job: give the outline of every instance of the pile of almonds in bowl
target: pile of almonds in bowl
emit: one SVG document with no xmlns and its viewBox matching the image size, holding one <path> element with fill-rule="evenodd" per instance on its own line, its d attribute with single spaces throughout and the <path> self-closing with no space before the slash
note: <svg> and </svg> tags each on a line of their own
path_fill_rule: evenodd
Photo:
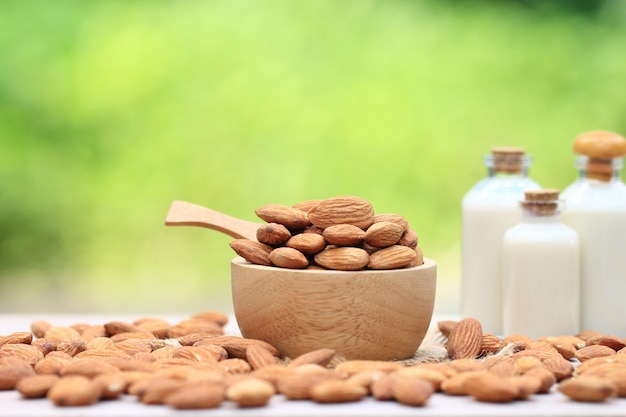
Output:
<svg viewBox="0 0 626 417">
<path fill-rule="evenodd" d="M 32 321 L 30 331 L 22 331 L 0 336 L 0 390 L 17 390 L 24 399 L 45 398 L 58 407 L 83 406 L 130 396 L 147 405 L 162 405 L 177 409 L 202 409 L 217 408 L 229 403 L 244 408 L 267 406 L 276 394 L 287 400 L 308 400 L 320 404 L 354 402 L 369 398 L 380 401 L 392 401 L 409 406 L 425 406 L 433 395 L 467 397 L 481 402 L 506 403 L 530 400 L 535 395 L 560 395 L 578 402 L 604 402 L 616 397 L 626 397 L 626 350 L 623 337 L 588 331 L 575 335 L 547 336 L 534 340 L 519 334 L 500 337 L 483 332 L 480 322 L 471 318 L 438 322 L 438 329 L 433 329 L 433 340 L 439 340 L 441 356 L 426 357 L 418 355 L 410 361 L 346 360 L 328 348 L 320 348 L 292 358 L 285 357 L 272 345 L 262 341 L 224 334 L 223 327 L 229 317 L 216 311 L 204 311 L 172 324 L 160 318 L 144 317 L 131 322 L 111 321 L 101 324 L 56 325 L 45 320 Z"/>
<path fill-rule="evenodd" d="M 290 206 L 275 204 L 268 204 L 255 210 L 256 215 L 265 222 L 257 231 L 257 241 L 237 239 L 230 243 L 231 248 L 250 263 L 262 265 L 296 269 L 311 267 L 318 267 L 334 270 L 347 270 L 352 271 L 366 269 L 386 270 L 418 266 L 423 264 L 423 253 L 418 244 L 417 234 L 410 226 L 405 217 L 397 214 L 375 214 L 373 205 L 363 198 L 352 196 L 339 196 L 322 200 L 310 200 Z"/>
</svg>

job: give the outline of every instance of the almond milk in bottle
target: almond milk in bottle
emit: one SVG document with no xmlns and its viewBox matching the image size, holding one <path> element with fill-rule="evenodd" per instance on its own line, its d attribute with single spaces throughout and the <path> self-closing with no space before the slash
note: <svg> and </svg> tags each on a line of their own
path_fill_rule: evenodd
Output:
<svg viewBox="0 0 626 417">
<path fill-rule="evenodd" d="M 538 184 L 528 177 L 528 169 L 532 161 L 523 148 L 509 147 L 494 147 L 490 155 L 484 157 L 484 162 L 488 169 L 488 176 L 476 184 L 464 197 L 462 203 L 462 267 L 461 316 L 477 318 L 481 323 L 485 332 L 497 334 L 502 333 L 502 276 L 501 255 L 502 239 L 506 230 L 515 225 L 522 219 L 518 203 L 524 198 L 524 191 L 540 188 Z"/>
<path fill-rule="evenodd" d="M 519 333 L 535 339 L 543 336 L 569 334 L 574 335 L 580 331 L 580 284 L 579 239 L 575 230 L 563 224 L 560 217 L 561 205 L 558 199 L 559 190 L 533 190 L 525 192 L 525 200 L 521 203 L 522 221 L 504 234 L 503 245 L 503 335 Z"/>
<path fill-rule="evenodd" d="M 584 133 L 577 137 L 574 143 L 574 150 L 577 154 L 576 165 L 579 171 L 579 178 L 563 192 L 562 196 L 565 201 L 565 207 L 563 211 L 563 221 L 577 231 L 581 242 L 581 330 L 590 329 L 621 336 L 626 335 L 626 187 L 620 176 L 626 149 L 626 140 L 616 133 L 604 131 L 593 131 Z"/>
</svg>

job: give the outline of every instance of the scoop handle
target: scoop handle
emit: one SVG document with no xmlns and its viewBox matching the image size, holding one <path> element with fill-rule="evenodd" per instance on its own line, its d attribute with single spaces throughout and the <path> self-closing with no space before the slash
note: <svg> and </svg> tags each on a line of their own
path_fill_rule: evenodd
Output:
<svg viewBox="0 0 626 417">
<path fill-rule="evenodd" d="M 195 204 L 178 200 L 172 202 L 165 221 L 165 226 L 195 226 L 207 228 L 224 233 L 234 238 L 243 238 L 251 240 L 256 240 L 256 232 L 261 223 L 254 222 L 236 218 L 214 210 Z"/>
</svg>

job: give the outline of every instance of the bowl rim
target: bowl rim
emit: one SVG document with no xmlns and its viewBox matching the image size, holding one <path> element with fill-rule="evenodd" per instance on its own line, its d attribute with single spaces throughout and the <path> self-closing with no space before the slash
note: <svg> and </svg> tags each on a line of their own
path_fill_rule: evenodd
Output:
<svg viewBox="0 0 626 417">
<path fill-rule="evenodd" d="M 328 269 L 295 269 L 261 265 L 251 263 L 241 257 L 236 257 L 231 260 L 231 264 L 239 267 L 272 271 L 279 273 L 296 273 L 316 275 L 332 273 L 337 274 L 379 275 L 382 273 L 409 273 L 432 268 L 437 266 L 436 262 L 432 259 L 424 257 L 424 263 L 415 267 L 391 269 L 365 269 L 348 271 Z"/>
</svg>

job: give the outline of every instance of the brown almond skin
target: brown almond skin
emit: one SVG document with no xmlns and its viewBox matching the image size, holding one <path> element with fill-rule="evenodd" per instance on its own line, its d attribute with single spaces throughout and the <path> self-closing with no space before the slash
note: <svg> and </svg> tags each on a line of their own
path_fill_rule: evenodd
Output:
<svg viewBox="0 0 626 417">
<path fill-rule="evenodd" d="M 486 372 L 478 372 L 464 382 L 468 394 L 478 401 L 498 403 L 507 403 L 512 401 L 519 397 L 520 392 L 519 387 L 508 379 Z"/>
<path fill-rule="evenodd" d="M 301 252 L 306 255 L 313 255 L 323 250 L 327 246 L 327 242 L 321 234 L 313 233 L 301 233 L 292 236 L 285 244 L 285 246 L 293 248 Z"/>
<path fill-rule="evenodd" d="M 382 270 L 403 268 L 409 266 L 417 257 L 416 251 L 406 246 L 398 245 L 394 245 L 379 250 L 369 255 L 369 262 L 367 266 L 372 269 Z"/>
<path fill-rule="evenodd" d="M 316 263 L 326 268 L 334 270 L 346 270 L 346 271 L 363 269 L 369 262 L 369 256 L 365 250 L 353 247 L 338 247 L 334 248 L 328 249 L 318 253 L 313 257 Z"/>
<path fill-rule="evenodd" d="M 41 398 L 45 397 L 52 386 L 57 383 L 60 379 L 59 375 L 50 374 L 46 375 L 34 375 L 22 379 L 16 384 L 15 389 L 25 398 Z"/>
<path fill-rule="evenodd" d="M 324 229 L 330 226 L 344 223 L 348 224 L 352 224 L 364 230 L 373 224 L 374 220 L 374 209 L 371 203 L 359 197 L 351 196 L 339 196 L 323 200 L 309 209 L 308 216 L 312 224 Z"/>
<path fill-rule="evenodd" d="M 237 239 L 229 243 L 229 246 L 240 256 L 250 263 L 260 265 L 270 266 L 273 264 L 269 258 L 269 255 L 274 248 L 268 245 L 258 242 L 246 239 Z"/>
<path fill-rule="evenodd" d="M 407 246 L 410 247 L 414 249 L 418 246 L 418 236 L 416 232 L 412 229 L 408 229 L 402 236 L 398 242 L 399 245 Z"/>
<path fill-rule="evenodd" d="M 282 267 L 283 268 L 298 269 L 305 268 L 309 264 L 308 260 L 304 254 L 296 249 L 288 247 L 280 247 L 273 250 L 269 255 L 270 260 L 274 266 Z"/>
<path fill-rule="evenodd" d="M 614 350 L 618 351 L 626 346 L 623 339 L 614 335 L 602 334 L 600 335 L 592 336 L 586 340 L 586 345 L 589 346 L 596 345 L 600 345 L 609 347 Z"/>
<path fill-rule="evenodd" d="M 584 362 L 592 358 L 607 356 L 611 356 L 616 354 L 615 350 L 607 346 L 601 345 L 589 345 L 577 350 L 575 356 L 580 362 Z"/>
<path fill-rule="evenodd" d="M 365 231 L 355 225 L 347 224 L 338 224 L 327 227 L 323 232 L 324 239 L 330 244 L 340 246 L 357 246 L 361 244 L 365 237 Z"/>
<path fill-rule="evenodd" d="M 33 339 L 33 334 L 30 332 L 15 332 L 3 337 L 0 335 L 0 347 L 6 344 L 30 344 Z"/>
<path fill-rule="evenodd" d="M 403 227 L 399 224 L 386 221 L 373 224 L 366 230 L 364 240 L 368 245 L 379 248 L 385 248 L 397 244 L 403 235 L 404 231 Z"/>
<path fill-rule="evenodd" d="M 464 318 L 453 328 L 448 337 L 448 341 L 446 344 L 446 348 L 451 359 L 472 358 L 478 357 L 481 352 L 482 340 L 483 333 L 481 325 L 479 321 L 473 318 Z"/>
<path fill-rule="evenodd" d="M 219 407 L 225 401 L 225 388 L 220 384 L 212 384 L 189 382 L 176 391 L 168 395 L 165 400 L 165 404 L 175 409 L 187 410 L 198 409 L 210 409 Z"/>
<path fill-rule="evenodd" d="M 282 245 L 289 240 L 292 236 L 290 232 L 284 225 L 276 223 L 268 223 L 260 226 L 257 230 L 256 236 L 258 241 L 264 244 L 276 247 Z"/>
<path fill-rule="evenodd" d="M 374 218 L 374 223 L 385 222 L 390 222 L 398 224 L 402 227 L 404 232 L 406 232 L 410 229 L 409 224 L 407 220 L 404 216 L 398 214 L 388 213 L 382 214 L 376 214 Z"/>
<path fill-rule="evenodd" d="M 88 378 L 81 376 L 68 376 L 62 378 L 55 384 L 51 387 L 47 394 L 48 399 L 58 406 L 83 406 L 92 404 L 98 401 L 100 397 L 100 391 L 96 385 Z"/>
<path fill-rule="evenodd" d="M 306 211 L 293 207 L 277 204 L 269 204 L 258 208 L 254 211 L 256 215 L 267 223 L 278 223 L 283 225 L 290 230 L 299 230 L 304 228 L 310 224 L 309 217 Z"/>
<path fill-rule="evenodd" d="M 616 394 L 616 389 L 612 382 L 604 378 L 593 376 L 585 376 L 577 378 L 571 378 L 563 381 L 557 386 L 558 391 L 565 395 L 572 400 L 584 402 L 602 402 Z"/>
<path fill-rule="evenodd" d="M 274 387 L 271 383 L 259 378 L 251 377 L 231 383 L 226 390 L 226 398 L 231 401 L 235 402 L 240 407 L 258 407 L 265 406 L 276 392 Z"/>
<path fill-rule="evenodd" d="M 318 403 L 342 403 L 359 401 L 368 394 L 368 390 L 362 386 L 350 383 L 345 380 L 327 380 L 319 383 L 311 388 L 311 399 Z"/>
<path fill-rule="evenodd" d="M 416 378 L 408 376 L 402 376 L 395 379 L 392 385 L 392 395 L 395 400 L 402 404 L 412 406 L 424 406 L 432 395 L 434 391 L 433 385 L 428 381 L 420 378 Z"/>
</svg>

